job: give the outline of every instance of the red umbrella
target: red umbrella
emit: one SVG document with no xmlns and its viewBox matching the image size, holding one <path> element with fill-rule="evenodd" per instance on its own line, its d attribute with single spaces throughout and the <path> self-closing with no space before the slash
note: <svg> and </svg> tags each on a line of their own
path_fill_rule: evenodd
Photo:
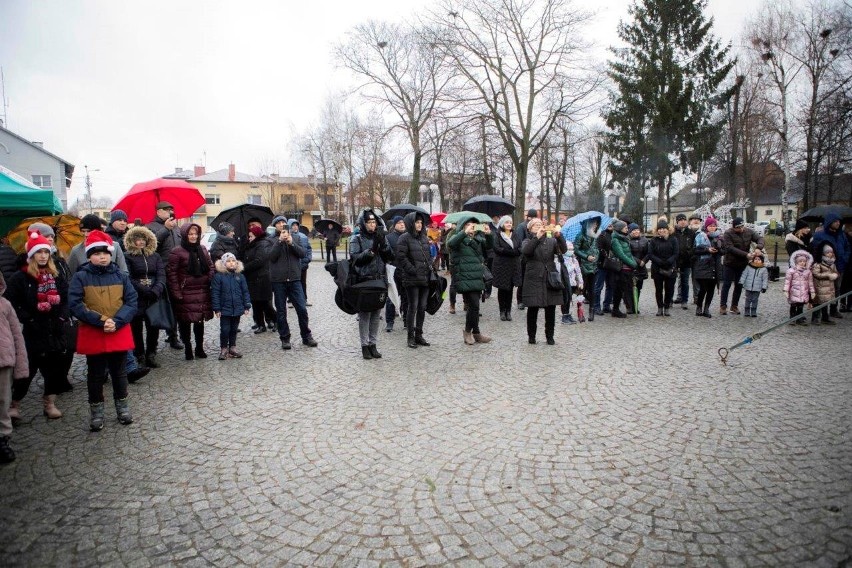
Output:
<svg viewBox="0 0 852 568">
<path fill-rule="evenodd" d="M 158 178 L 150 181 L 135 184 L 119 201 L 112 210 L 119 209 L 124 211 L 130 219 L 141 218 L 144 223 L 152 221 L 156 215 L 156 205 L 163 200 L 172 204 L 177 218 L 188 218 L 205 203 L 205 198 L 196 187 L 182 180 Z"/>
<path fill-rule="evenodd" d="M 435 212 L 430 215 L 431 221 L 438 224 L 438 226 L 443 226 L 445 217 L 448 215 L 444 212 Z"/>
</svg>

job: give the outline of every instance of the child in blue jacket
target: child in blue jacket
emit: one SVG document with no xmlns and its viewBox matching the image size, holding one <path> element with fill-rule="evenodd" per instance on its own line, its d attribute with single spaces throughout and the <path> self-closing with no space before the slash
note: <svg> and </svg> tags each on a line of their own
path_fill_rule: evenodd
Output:
<svg viewBox="0 0 852 568">
<path fill-rule="evenodd" d="M 246 280 L 242 273 L 243 269 L 243 263 L 237 260 L 233 253 L 227 252 L 215 264 L 216 271 L 212 283 L 212 305 L 215 316 L 220 319 L 220 350 L 219 361 L 231 358 L 241 358 L 242 354 L 236 351 L 236 339 L 241 316 L 248 315 L 251 305 L 251 301 Z"/>
<path fill-rule="evenodd" d="M 744 317 L 757 317 L 757 307 L 760 294 L 766 292 L 768 284 L 768 270 L 764 265 L 762 255 L 757 253 L 748 264 L 741 276 L 739 283 L 742 285 L 745 292 L 745 300 Z"/>
</svg>

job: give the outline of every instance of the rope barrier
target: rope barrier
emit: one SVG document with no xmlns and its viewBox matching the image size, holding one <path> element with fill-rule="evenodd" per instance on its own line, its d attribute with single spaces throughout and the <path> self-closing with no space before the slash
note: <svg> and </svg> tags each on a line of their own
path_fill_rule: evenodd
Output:
<svg viewBox="0 0 852 568">
<path fill-rule="evenodd" d="M 833 303 L 837 303 L 842 299 L 848 296 L 852 295 L 852 290 L 829 301 L 802 312 L 801 314 L 783 321 L 761 332 L 759 332 L 745 338 L 738 343 L 728 348 L 721 347 L 717 352 L 723 365 L 727 365 L 727 360 L 731 352 L 739 348 L 750 344 L 760 339 L 769 333 L 790 323 L 804 318 L 808 315 L 821 309 Z"/>
</svg>

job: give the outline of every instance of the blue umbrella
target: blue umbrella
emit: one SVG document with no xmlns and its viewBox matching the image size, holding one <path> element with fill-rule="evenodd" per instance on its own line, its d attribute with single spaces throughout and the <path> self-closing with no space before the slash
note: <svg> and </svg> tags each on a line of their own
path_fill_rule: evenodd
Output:
<svg viewBox="0 0 852 568">
<path fill-rule="evenodd" d="M 601 231 L 605 229 L 612 223 L 613 219 L 605 214 L 597 211 L 590 211 L 578 214 L 568 219 L 562 228 L 562 234 L 566 241 L 574 241 L 579 234 L 582 228 L 581 223 L 589 219 L 596 218 L 601 218 L 601 225 L 599 228 Z"/>
</svg>

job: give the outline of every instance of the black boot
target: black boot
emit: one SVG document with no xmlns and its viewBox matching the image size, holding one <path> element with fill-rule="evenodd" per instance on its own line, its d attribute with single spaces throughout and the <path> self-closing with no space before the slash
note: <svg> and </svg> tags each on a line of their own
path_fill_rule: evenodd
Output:
<svg viewBox="0 0 852 568">
<path fill-rule="evenodd" d="M 9 463 L 15 460 L 16 456 L 13 450 L 9 447 L 8 442 L 8 437 L 0 437 L 0 463 Z"/>
<path fill-rule="evenodd" d="M 382 356 L 378 351 L 376 345 L 369 345 L 368 348 L 370 352 L 370 353 L 374 359 L 378 359 L 382 358 Z"/>
<path fill-rule="evenodd" d="M 664 308 L 663 309 L 663 315 L 666 317 L 670 317 L 670 312 L 668 307 Z"/>
<path fill-rule="evenodd" d="M 512 321 L 511 309 L 507 309 L 509 310 L 506 310 L 506 321 Z"/>
<path fill-rule="evenodd" d="M 195 336 L 196 347 L 195 350 L 195 356 L 200 359 L 207 358 L 207 354 L 204 350 L 203 344 L 204 332 L 203 327 L 200 329 L 196 329 L 194 334 Z"/>
<path fill-rule="evenodd" d="M 416 330 L 415 335 L 415 341 L 417 345 L 423 346 L 427 347 L 430 346 L 430 343 L 426 341 L 422 334 L 422 330 Z"/>
<path fill-rule="evenodd" d="M 192 347 L 189 343 L 185 343 L 184 345 L 185 355 L 185 359 L 189 361 L 194 359 L 194 356 Z"/>
<path fill-rule="evenodd" d="M 415 339 L 415 334 L 413 329 L 409 328 L 408 329 L 407 344 L 409 348 L 417 348 L 418 345 Z"/>
<path fill-rule="evenodd" d="M 664 315 L 663 313 L 664 309 L 661 307 L 659 307 L 657 311 L 656 316 L 660 317 Z"/>
<path fill-rule="evenodd" d="M 362 346 L 362 355 L 364 359 L 368 360 L 373 359 L 372 353 L 369 346 Z"/>
<path fill-rule="evenodd" d="M 506 311 L 502 310 L 500 312 L 500 321 L 507 321 Z"/>
</svg>

